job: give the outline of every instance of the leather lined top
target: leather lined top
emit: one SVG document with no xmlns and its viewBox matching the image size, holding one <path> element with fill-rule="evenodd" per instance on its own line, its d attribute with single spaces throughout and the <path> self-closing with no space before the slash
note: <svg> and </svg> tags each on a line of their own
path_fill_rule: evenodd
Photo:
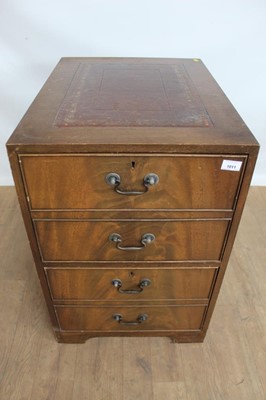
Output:
<svg viewBox="0 0 266 400">
<path fill-rule="evenodd" d="M 176 65 L 150 64 L 99 63 L 94 64 L 84 62 L 79 64 L 55 120 L 55 125 L 59 127 L 64 126 L 186 126 L 209 126 L 210 120 L 196 89 L 183 64 Z"/>
</svg>

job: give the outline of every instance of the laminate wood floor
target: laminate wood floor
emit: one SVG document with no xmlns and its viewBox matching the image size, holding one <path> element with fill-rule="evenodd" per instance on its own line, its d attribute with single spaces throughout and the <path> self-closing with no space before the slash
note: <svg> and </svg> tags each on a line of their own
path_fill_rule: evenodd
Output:
<svg viewBox="0 0 266 400">
<path fill-rule="evenodd" d="M 13 187 L 0 187 L 0 194 L 0 400 L 88 400 L 145 400 L 266 400 L 266 187 L 251 187 L 250 192 L 222 288 L 204 344 L 172 344 L 168 338 L 96 338 L 79 345 L 59 344 L 55 341 L 33 262 Z"/>
</svg>

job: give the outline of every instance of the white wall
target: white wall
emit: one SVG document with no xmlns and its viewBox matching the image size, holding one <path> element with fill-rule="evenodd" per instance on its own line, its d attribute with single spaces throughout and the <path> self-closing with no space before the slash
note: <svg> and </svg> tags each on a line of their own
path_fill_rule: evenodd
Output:
<svg viewBox="0 0 266 400">
<path fill-rule="evenodd" d="M 253 184 L 266 185 L 266 149 L 265 121 L 266 65 L 266 0 L 116 0 L 2 0 L 0 7 L 0 185 L 13 184 L 5 151 L 5 143 L 55 65 L 62 56 L 123 56 L 146 57 L 197 57 L 202 59 L 259 141 L 262 147 L 254 178 Z"/>
</svg>

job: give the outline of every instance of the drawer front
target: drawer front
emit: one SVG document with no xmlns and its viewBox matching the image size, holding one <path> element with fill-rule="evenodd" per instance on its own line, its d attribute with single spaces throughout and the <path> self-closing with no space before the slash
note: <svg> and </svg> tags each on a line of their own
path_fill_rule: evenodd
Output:
<svg viewBox="0 0 266 400">
<path fill-rule="evenodd" d="M 245 156 L 200 156 L 196 155 L 164 156 L 100 156 L 78 155 L 40 155 L 36 156 L 21 156 L 22 170 L 27 191 L 32 209 L 183 209 L 233 209 L 243 165 L 240 171 L 221 170 L 223 159 L 240 161 L 241 165 L 245 160 Z M 106 183 L 106 176 L 110 173 L 118 174 L 120 178 L 118 189 L 122 191 L 145 192 L 139 195 L 125 195 L 115 192 L 115 187 Z M 160 178 L 158 183 L 147 187 L 143 184 L 145 176 L 151 173 L 155 174 Z"/>
<path fill-rule="evenodd" d="M 206 307 L 202 306 L 150 306 L 128 307 L 85 307 L 55 306 L 61 330 L 78 331 L 145 331 L 154 330 L 172 331 L 185 330 L 200 330 Z M 120 320 L 116 317 L 117 315 L 121 316 Z M 144 315 L 148 317 L 141 317 Z"/>
<path fill-rule="evenodd" d="M 46 269 L 47 276 L 53 300 L 69 300 L 73 301 L 88 300 L 100 300 L 105 301 L 110 300 L 112 301 L 159 300 L 196 299 L 207 300 L 210 295 L 213 282 L 216 275 L 216 268 L 211 268 L 157 269 L 81 269 L 64 268 L 62 269 Z"/>
<path fill-rule="evenodd" d="M 140 260 L 157 261 L 198 260 L 219 260 L 225 239 L 229 220 L 189 220 L 184 221 L 176 220 L 158 221 L 154 220 L 138 221 L 94 221 L 80 220 L 76 221 L 56 220 L 35 220 L 35 227 L 43 261 L 111 261 L 136 261 Z M 150 237 L 154 234 L 154 240 L 149 243 L 145 238 Z M 111 238 L 120 242 L 110 240 Z"/>
</svg>

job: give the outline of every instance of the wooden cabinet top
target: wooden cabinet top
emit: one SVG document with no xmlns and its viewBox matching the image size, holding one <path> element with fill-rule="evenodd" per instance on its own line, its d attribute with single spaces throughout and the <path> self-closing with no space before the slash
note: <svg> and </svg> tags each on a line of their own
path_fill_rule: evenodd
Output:
<svg viewBox="0 0 266 400">
<path fill-rule="evenodd" d="M 7 143 L 7 147 L 28 152 L 84 151 L 99 152 L 133 152 L 140 151 L 151 152 L 156 151 L 169 152 L 207 152 L 212 151 L 221 152 L 226 151 L 247 153 L 258 148 L 258 143 L 232 105 L 201 61 L 197 59 L 99 58 L 62 58 L 52 73 Z"/>
</svg>

